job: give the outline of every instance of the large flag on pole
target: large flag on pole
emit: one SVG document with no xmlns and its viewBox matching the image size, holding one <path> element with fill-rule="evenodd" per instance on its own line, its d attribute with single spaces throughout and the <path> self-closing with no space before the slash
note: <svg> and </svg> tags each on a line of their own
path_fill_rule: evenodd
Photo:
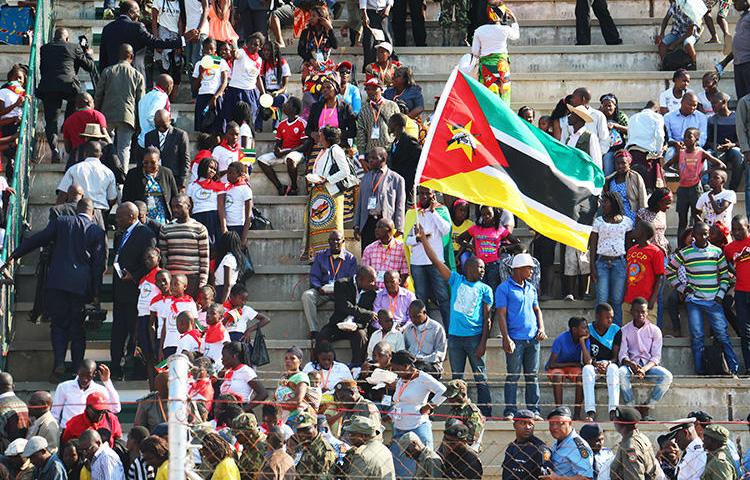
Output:
<svg viewBox="0 0 750 480">
<path fill-rule="evenodd" d="M 430 125 L 417 170 L 415 183 L 479 204 L 504 208 L 521 218 L 530 228 L 548 237 L 580 250 L 586 250 L 597 199 L 604 183 L 603 171 L 584 152 L 561 143 L 519 117 L 495 94 L 456 68 L 448 80 Z"/>
</svg>

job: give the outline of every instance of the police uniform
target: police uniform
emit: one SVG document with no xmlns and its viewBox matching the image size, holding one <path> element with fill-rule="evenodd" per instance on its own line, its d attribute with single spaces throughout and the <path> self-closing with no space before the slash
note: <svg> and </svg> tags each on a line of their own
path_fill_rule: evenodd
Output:
<svg viewBox="0 0 750 480">
<path fill-rule="evenodd" d="M 707 459 L 703 475 L 699 478 L 702 480 L 736 480 L 738 476 L 731 454 L 727 446 L 727 442 L 729 437 L 729 432 L 725 427 L 718 425 L 707 425 L 704 430 L 704 438 L 711 438 L 721 443 L 721 447 L 711 452 L 707 452 Z"/>
<path fill-rule="evenodd" d="M 294 457 L 296 471 L 300 480 L 326 480 L 329 476 L 332 467 L 337 460 L 337 454 L 331 445 L 330 445 L 319 432 L 313 439 L 301 443 L 297 433 L 292 438 L 292 442 L 295 446 L 292 456 Z M 298 416 L 299 422 L 296 429 L 313 427 L 318 423 L 311 415 L 305 413 Z"/>
<path fill-rule="evenodd" d="M 502 480 L 515 480 L 536 479 L 540 476 L 545 475 L 548 471 L 552 470 L 551 457 L 551 451 L 543 441 L 536 436 L 532 436 L 528 441 L 521 443 L 514 441 L 510 443 L 506 449 L 505 457 L 502 466 Z"/>
<path fill-rule="evenodd" d="M 449 381 L 444 396 L 449 399 L 460 395 L 465 399 L 463 403 L 452 405 L 450 410 L 449 415 L 461 421 L 469 429 L 469 445 L 473 448 L 478 449 L 486 420 L 479 409 L 468 397 L 468 387 L 465 381 L 460 379 Z"/>
<path fill-rule="evenodd" d="M 615 455 L 610 468 L 610 478 L 618 480 L 655 480 L 658 470 L 658 465 L 652 445 L 646 436 L 636 429 L 623 434 L 621 441 L 614 454 Z M 639 412 L 631 407 L 618 407 L 616 411 L 616 421 L 636 423 L 642 419 Z"/>
<path fill-rule="evenodd" d="M 583 438 L 582 439 L 574 429 L 569 435 L 562 440 L 554 443 L 551 448 L 552 462 L 556 474 L 563 476 L 569 476 L 580 475 L 589 478 L 593 478 L 593 453 L 590 447 Z"/>
<path fill-rule="evenodd" d="M 348 478 L 379 480 L 396 480 L 395 469 L 391 452 L 376 436 L 382 432 L 382 427 L 371 419 L 367 417 L 355 417 L 343 427 L 345 432 L 366 434 L 370 436 L 370 440 L 353 450 L 353 454 L 349 456 L 348 467 Z"/>
<path fill-rule="evenodd" d="M 677 466 L 677 480 L 699 480 L 704 471 L 707 459 L 707 455 L 704 449 L 702 440 L 696 437 L 686 448 L 682 458 Z"/>
</svg>

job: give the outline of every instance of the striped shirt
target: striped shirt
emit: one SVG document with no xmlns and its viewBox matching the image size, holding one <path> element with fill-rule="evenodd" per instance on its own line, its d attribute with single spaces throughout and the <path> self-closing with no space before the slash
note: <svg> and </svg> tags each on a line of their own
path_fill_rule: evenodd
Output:
<svg viewBox="0 0 750 480">
<path fill-rule="evenodd" d="M 155 476 L 153 468 L 145 463 L 141 455 L 135 459 L 129 468 L 126 476 L 127 480 L 153 480 Z"/>
<path fill-rule="evenodd" d="M 199 285 L 204 285 L 208 283 L 209 263 L 209 242 L 207 229 L 204 225 L 193 219 L 189 219 L 186 223 L 179 223 L 173 221 L 162 226 L 159 239 L 159 246 L 163 260 L 163 266 L 173 274 L 179 273 L 188 275 L 195 274 L 200 274 Z"/>
<path fill-rule="evenodd" d="M 704 248 L 700 248 L 693 244 L 680 250 L 672 255 L 666 269 L 668 281 L 682 294 L 688 286 L 694 291 L 690 298 L 701 301 L 713 301 L 716 297 L 723 298 L 730 286 L 730 278 L 728 264 L 721 249 L 710 244 Z M 684 277 L 678 274 L 682 266 L 685 273 Z"/>
</svg>

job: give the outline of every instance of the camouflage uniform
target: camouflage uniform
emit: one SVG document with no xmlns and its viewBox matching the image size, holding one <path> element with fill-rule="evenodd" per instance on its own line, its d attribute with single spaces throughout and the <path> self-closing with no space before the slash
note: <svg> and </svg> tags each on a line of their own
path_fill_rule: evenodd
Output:
<svg viewBox="0 0 750 480">
<path fill-rule="evenodd" d="M 468 387 L 465 381 L 457 379 L 449 382 L 444 396 L 447 398 L 453 398 L 459 396 L 465 399 L 463 403 L 451 405 L 451 409 L 449 415 L 462 422 L 469 430 L 469 434 L 468 445 L 473 446 L 479 442 L 483 431 L 486 420 L 477 406 L 471 402 L 468 396 Z"/>
<path fill-rule="evenodd" d="M 381 424 L 381 417 L 376 405 L 371 401 L 361 397 L 359 400 L 352 404 L 343 406 L 347 411 L 343 413 L 341 425 L 343 425 L 355 416 L 369 417 L 374 422 L 379 425 Z"/>
<path fill-rule="evenodd" d="M 621 480 L 632 480 L 655 479 L 656 475 L 658 463 L 655 457 L 651 443 L 646 436 L 637 430 L 624 434 L 621 442 L 615 452 L 615 457 L 612 462 L 611 471 L 611 478 Z"/>
<path fill-rule="evenodd" d="M 337 459 L 336 453 L 332 446 L 318 433 L 315 438 L 308 442 L 300 442 L 297 437 L 293 456 L 296 462 L 296 470 L 300 480 L 325 480 L 330 478 L 330 471 Z"/>
<path fill-rule="evenodd" d="M 243 447 L 242 454 L 239 459 L 238 467 L 243 476 L 247 474 L 252 474 L 259 471 L 264 461 L 264 454 L 269 450 L 266 441 L 266 435 L 259 430 L 257 420 L 253 414 L 247 413 L 243 413 L 233 420 L 232 425 L 232 432 Z"/>
<path fill-rule="evenodd" d="M 441 9 L 438 21 L 441 27 L 442 35 L 442 46 L 461 46 L 465 45 L 466 33 L 469 23 L 469 2 L 466 0 L 441 0 L 440 4 Z"/>
<path fill-rule="evenodd" d="M 713 451 L 707 451 L 707 460 L 704 471 L 700 479 L 703 480 L 735 480 L 738 478 L 736 469 L 730 453 L 727 447 L 727 442 L 729 438 L 729 431 L 724 427 L 720 425 L 708 425 L 704 431 L 704 438 L 709 437 L 721 443 L 721 447 Z"/>
<path fill-rule="evenodd" d="M 372 438 L 371 440 L 355 449 L 350 462 L 348 470 L 349 478 L 368 480 L 395 479 L 395 471 L 392 454 L 388 448 L 378 439 Z"/>
</svg>

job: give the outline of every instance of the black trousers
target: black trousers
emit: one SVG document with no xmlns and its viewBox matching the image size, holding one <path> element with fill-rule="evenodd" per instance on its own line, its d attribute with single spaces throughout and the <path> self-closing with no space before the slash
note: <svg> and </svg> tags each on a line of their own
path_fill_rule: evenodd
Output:
<svg viewBox="0 0 750 480">
<path fill-rule="evenodd" d="M 70 292 L 52 288 L 47 288 L 46 293 L 46 309 L 51 321 L 50 326 L 54 360 L 54 368 L 60 367 L 64 365 L 68 344 L 71 348 L 71 357 L 73 366 L 76 370 L 84 358 L 86 347 L 85 333 L 83 323 L 84 318 L 83 311 L 87 299 L 82 295 L 75 294 Z"/>
<path fill-rule="evenodd" d="M 366 361 L 367 345 L 368 338 L 366 330 L 361 328 L 352 332 L 340 330 L 335 323 L 328 323 L 322 328 L 318 334 L 317 342 L 332 342 L 343 339 L 349 339 L 352 351 L 352 365 L 357 366 L 361 365 Z"/>
<path fill-rule="evenodd" d="M 423 11 L 424 0 L 394 0 L 392 11 L 392 22 L 395 46 L 406 46 L 406 20 L 407 4 L 410 12 L 414 42 L 416 46 L 426 46 L 426 36 L 424 10 Z"/>
<path fill-rule="evenodd" d="M 51 151 L 57 149 L 58 117 L 63 101 L 66 101 L 65 116 L 65 120 L 75 111 L 75 93 L 67 95 L 57 92 L 44 93 L 43 99 L 43 103 L 45 122 L 45 135 Z"/>
<path fill-rule="evenodd" d="M 621 41 L 617 28 L 609 12 L 606 0 L 594 0 L 590 2 L 589 0 L 576 0 L 575 14 L 576 18 L 576 43 L 580 45 L 589 45 L 591 41 L 590 10 L 591 8 L 599 21 L 603 36 L 607 44 L 619 44 Z"/>
<path fill-rule="evenodd" d="M 391 39 L 389 31 L 389 22 L 388 17 L 382 17 L 378 10 L 367 9 L 366 12 L 370 28 L 383 31 L 385 41 L 390 43 Z M 375 40 L 369 28 L 363 28 L 363 34 L 362 41 L 364 57 L 363 62 L 363 73 L 366 66 L 374 62 L 376 58 L 375 51 Z"/>
<path fill-rule="evenodd" d="M 246 38 L 252 34 L 258 32 L 262 33 L 265 36 L 267 36 L 269 24 L 270 11 L 266 10 L 243 10 L 240 15 L 240 21 L 242 30 L 245 35 L 241 38 Z"/>
<path fill-rule="evenodd" d="M 736 91 L 736 98 L 739 99 L 748 94 L 750 94 L 750 62 L 746 62 L 741 64 L 734 64 L 734 79 Z"/>
<path fill-rule="evenodd" d="M 138 320 L 137 299 L 128 299 L 124 298 L 120 300 L 115 292 L 115 301 L 113 304 L 113 318 L 111 338 L 110 351 L 112 365 L 115 369 L 119 369 L 127 345 L 127 354 L 133 354 L 135 347 Z"/>
<path fill-rule="evenodd" d="M 376 240 L 375 235 L 375 227 L 379 219 L 369 216 L 366 222 L 362 227 L 360 234 L 361 249 L 362 253 L 366 247 Z"/>
</svg>

